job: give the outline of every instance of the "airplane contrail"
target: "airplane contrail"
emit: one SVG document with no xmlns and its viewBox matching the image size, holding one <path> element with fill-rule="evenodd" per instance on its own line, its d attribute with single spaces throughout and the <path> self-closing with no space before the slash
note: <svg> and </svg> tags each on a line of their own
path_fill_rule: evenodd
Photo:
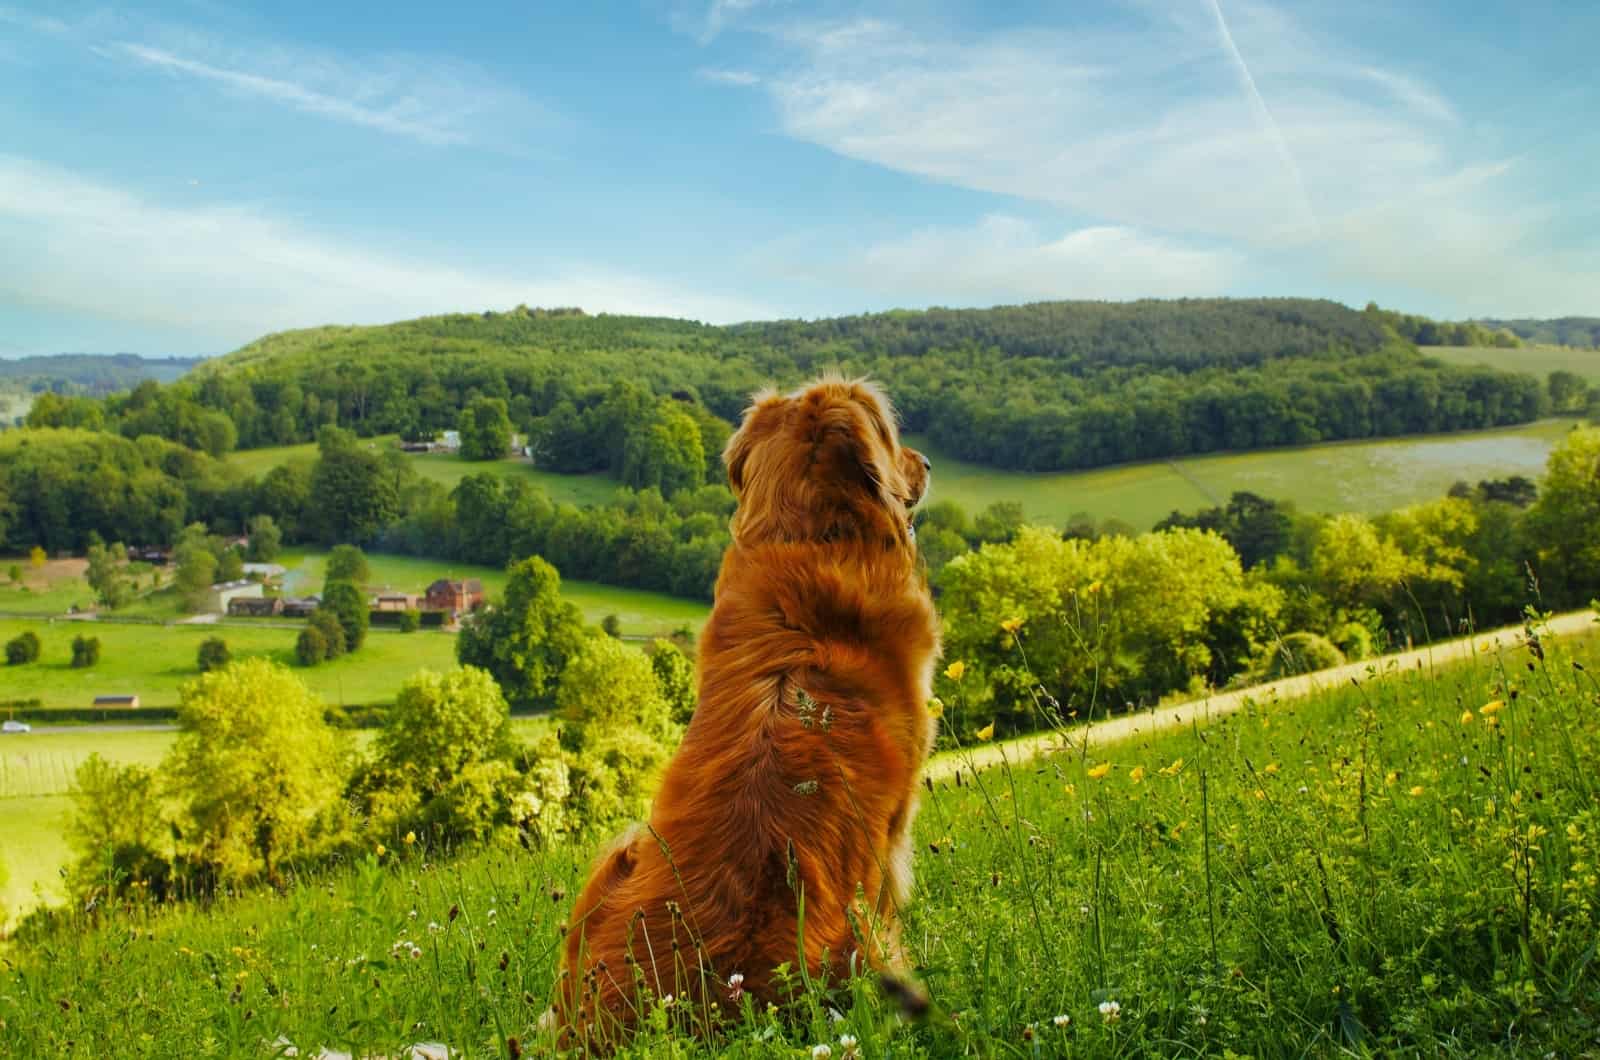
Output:
<svg viewBox="0 0 1600 1060">
<path fill-rule="evenodd" d="M 1311 224 L 1314 235 L 1321 235 L 1321 223 L 1311 203 L 1302 174 L 1285 138 L 1258 88 L 1245 60 L 1235 42 L 1220 6 L 1220 0 L 1208 0 L 1224 44 L 1248 92 L 1253 110 L 1264 128 L 1293 182 L 1300 200 L 1300 205 Z"/>
</svg>

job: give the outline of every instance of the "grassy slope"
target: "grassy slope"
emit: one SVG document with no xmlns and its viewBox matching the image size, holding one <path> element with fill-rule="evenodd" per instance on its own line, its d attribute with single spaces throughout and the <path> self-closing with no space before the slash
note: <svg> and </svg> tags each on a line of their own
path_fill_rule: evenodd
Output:
<svg viewBox="0 0 1600 1060">
<path fill-rule="evenodd" d="M 1375 513 L 1442 496 L 1455 481 L 1521 474 L 1534 478 L 1542 471 L 1548 452 L 1576 421 L 1548 420 L 1518 428 L 1227 454 L 1070 473 L 1035 474 L 1003 471 L 959 461 L 929 448 L 934 465 L 932 500 L 951 499 L 974 512 L 996 501 L 1021 501 L 1030 518 L 1060 525 L 1083 511 L 1099 520 L 1114 517 L 1145 530 L 1174 510 L 1186 511 L 1221 502 L 1236 490 L 1247 490 L 1269 498 L 1293 501 L 1309 511 Z"/>
<path fill-rule="evenodd" d="M 1456 365 L 1481 365 L 1533 374 L 1543 378 L 1553 371 L 1562 370 L 1574 372 L 1594 384 L 1600 384 L 1600 350 L 1552 346 L 1527 346 L 1514 349 L 1491 347 L 1428 347 L 1421 350 L 1425 355 Z"/>
<path fill-rule="evenodd" d="M 1590 960 L 1599 890 L 1590 864 L 1600 828 L 1593 804 L 1600 753 L 1600 685 L 1568 664 L 1567 645 L 1550 644 L 1548 662 L 1527 673 L 1524 653 L 1482 656 L 1444 673 L 1396 672 L 1304 702 L 1256 707 L 1204 729 L 1117 745 L 1100 780 L 1096 763 L 1062 755 L 937 786 L 918 817 L 918 899 L 907 915 L 907 942 L 940 1009 L 960 1016 L 917 1027 L 892 1018 L 867 981 L 825 999 L 810 993 L 791 1021 L 733 1011 L 726 1042 L 748 1056 L 790 1056 L 849 1032 L 869 1055 L 1181 1055 L 1232 1051 L 1257 1055 L 1327 1055 L 1342 1047 L 1439 1055 L 1500 1049 L 1571 1056 L 1591 1047 L 1600 1010 L 1600 975 Z M 500 848 L 451 862 L 421 850 L 286 894 L 223 900 L 214 911 L 152 910 L 124 926 L 65 934 L 42 952 L 16 951 L 0 977 L 0 1046 L 21 1055 L 85 1055 L 114 1039 L 122 1056 L 247 1052 L 283 1033 L 304 1049 L 322 1044 L 390 1051 L 414 1039 L 442 1039 L 475 1055 L 503 1055 L 507 1035 L 537 1049 L 536 1022 L 551 988 L 559 929 L 594 844 L 540 852 Z M 703 1055 L 690 1044 L 667 1045 L 663 1029 L 634 1043 L 637 1056 Z M 1600 654 L 1592 640 L 1578 647 L 1592 674 Z M 416 943 L 418 958 L 392 956 L 400 939 Z M 1121 1006 L 1114 1024 L 1096 1006 L 1111 999 Z M 1480 705 L 1503 701 L 1492 728 Z"/>
</svg>

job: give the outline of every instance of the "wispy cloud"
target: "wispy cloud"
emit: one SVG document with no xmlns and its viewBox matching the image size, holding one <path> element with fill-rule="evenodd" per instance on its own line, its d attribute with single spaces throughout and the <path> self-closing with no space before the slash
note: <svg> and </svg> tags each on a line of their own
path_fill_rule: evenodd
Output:
<svg viewBox="0 0 1600 1060">
<path fill-rule="evenodd" d="M 388 54 L 356 56 L 266 40 L 214 35 L 187 27 L 102 12 L 74 21 L 36 16 L 0 7 L 0 23 L 70 41 L 105 59 L 154 70 L 176 78 L 211 85 L 240 98 L 259 101 L 317 117 L 433 145 L 491 142 L 502 149 L 519 132 L 560 120 L 549 107 L 506 86 L 474 66 L 447 57 Z"/>
<path fill-rule="evenodd" d="M 1076 30 L 1008 29 L 973 34 L 864 16 L 840 21 L 768 20 L 763 30 L 782 56 L 772 65 L 748 64 L 788 134 L 840 154 L 939 182 L 1060 208 L 1080 226 L 1223 242 L 1253 256 L 1258 272 L 1291 254 L 1306 274 L 1360 279 L 1367 264 L 1391 285 L 1433 292 L 1451 288 L 1467 270 L 1493 278 L 1499 296 L 1479 305 L 1551 306 L 1559 292 L 1581 306 L 1572 276 L 1594 277 L 1596 262 L 1565 262 L 1555 269 L 1539 254 L 1541 211 L 1531 208 L 1527 175 L 1467 137 L 1452 102 L 1412 72 L 1397 69 L 1261 0 L 1228 0 L 1226 19 L 1212 1 L 1185 5 L 1130 0 L 1122 18 Z"/>
<path fill-rule="evenodd" d="M 219 341 L 242 342 L 270 330 L 333 322 L 374 323 L 429 313 L 529 305 L 578 305 L 590 310 L 672 315 L 722 322 L 770 315 L 764 306 L 583 262 L 552 263 L 544 269 L 520 273 L 451 265 L 439 255 L 413 256 L 327 240 L 253 208 L 228 205 L 185 207 L 168 205 L 29 159 L 0 156 L 0 300 L 186 329 Z"/>
<path fill-rule="evenodd" d="M 935 227 L 872 245 L 842 269 L 856 286 L 890 296 L 953 304 L 984 304 L 1022 299 L 1118 299 L 1222 294 L 1236 281 L 1242 265 L 1240 254 L 1224 249 L 1197 249 L 1121 226 L 1095 226 L 1069 231 L 1055 238 L 1042 235 L 1036 225 L 1009 215 L 993 214 L 971 227 Z"/>
<path fill-rule="evenodd" d="M 239 91 L 324 117 L 414 138 L 428 144 L 462 143 L 468 139 L 464 133 L 434 124 L 411 99 L 388 107 L 377 108 L 314 90 L 304 85 L 239 70 L 226 69 L 176 55 L 166 50 L 120 41 L 115 50 L 142 63 L 172 72 L 215 82 Z"/>
<path fill-rule="evenodd" d="M 702 79 L 715 83 L 741 87 L 750 87 L 760 84 L 761 80 L 760 76 L 746 70 L 730 69 L 703 69 L 698 73 Z"/>
</svg>

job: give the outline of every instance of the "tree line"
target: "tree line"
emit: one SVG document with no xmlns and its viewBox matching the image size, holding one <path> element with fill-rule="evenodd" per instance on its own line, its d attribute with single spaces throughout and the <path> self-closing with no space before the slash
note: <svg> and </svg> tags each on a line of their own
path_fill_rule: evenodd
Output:
<svg viewBox="0 0 1600 1060">
<path fill-rule="evenodd" d="M 905 428 L 964 458 L 998 467 L 1055 470 L 1235 449 L 1487 427 L 1525 422 L 1543 412 L 1539 385 L 1514 373 L 1447 365 L 1424 358 L 1413 344 L 1448 333 L 1452 341 L 1482 336 L 1416 317 L 1307 299 L 1211 300 L 1121 303 L 1061 302 L 978 310 L 941 310 L 717 327 L 684 321 L 529 310 L 434 317 L 374 328 L 324 328 L 269 337 L 203 367 L 169 388 L 146 386 L 107 401 L 55 398 L 30 413 L 30 425 L 100 427 L 131 437 L 151 433 L 209 452 L 309 441 L 331 424 L 364 436 L 393 433 L 416 440 L 465 426 L 472 435 L 485 401 L 500 401 L 511 429 L 527 434 L 542 465 L 558 470 L 606 470 L 632 485 L 673 489 L 673 470 L 650 466 L 650 454 L 666 452 L 687 463 L 693 438 L 687 420 L 700 426 L 702 458 L 714 457 L 706 433 L 726 430 L 755 389 L 768 383 L 793 384 L 829 367 L 874 375 L 897 397 Z M 618 380 L 626 380 L 649 400 L 615 397 Z"/>
</svg>

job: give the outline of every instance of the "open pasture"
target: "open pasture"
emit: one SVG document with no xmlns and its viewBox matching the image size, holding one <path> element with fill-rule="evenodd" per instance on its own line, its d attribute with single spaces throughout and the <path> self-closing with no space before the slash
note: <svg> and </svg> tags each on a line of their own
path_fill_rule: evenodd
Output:
<svg viewBox="0 0 1600 1060">
<path fill-rule="evenodd" d="M 1384 671 L 1306 700 L 1257 703 L 1212 724 L 986 769 L 933 784 L 917 820 L 917 895 L 905 915 L 905 947 L 934 1004 L 930 1019 L 900 1020 L 869 976 L 844 983 L 805 981 L 790 1015 L 748 1007 L 716 990 L 717 1009 L 665 1002 L 684 993 L 669 970 L 639 998 L 650 1017 L 625 1056 L 746 1056 L 845 1055 L 847 1034 L 862 1056 L 1257 1055 L 1585 1055 L 1600 1019 L 1600 972 L 1592 958 L 1599 885 L 1592 866 L 1600 831 L 1593 786 L 1600 755 L 1600 648 L 1594 641 L 1546 642 L 1542 661 L 1517 648 L 1479 655 L 1453 668 Z M 42 948 L 18 947 L 0 977 L 0 1044 L 23 1056 L 72 1052 L 75 1043 L 118 1040 L 128 1056 L 248 1052 L 271 1040 L 389 1054 L 415 1039 L 443 1041 L 468 1055 L 538 1055 L 563 922 L 600 836 L 543 849 L 495 847 L 454 860 L 425 849 L 390 853 L 290 890 L 221 899 L 211 909 L 150 907 L 122 922 L 69 924 Z M 689 1019 L 713 1027 L 710 1045 L 684 1037 Z"/>
<path fill-rule="evenodd" d="M 1587 380 L 1592 385 L 1600 385 L 1600 350 L 1553 346 L 1525 346 L 1512 349 L 1493 347 L 1430 347 L 1422 349 L 1424 354 L 1454 365 L 1479 365 L 1527 373 L 1544 378 L 1554 371 L 1561 370 L 1572 372 Z"/>
<path fill-rule="evenodd" d="M 1542 472 L 1549 450 L 1577 421 L 1552 419 L 1516 428 L 1232 453 L 1065 473 L 1004 472 L 954 459 L 912 435 L 906 441 L 925 450 L 934 464 L 930 501 L 954 500 L 973 513 L 997 501 L 1020 501 L 1029 519 L 1060 526 L 1084 512 L 1099 522 L 1113 517 L 1143 531 L 1175 510 L 1188 511 L 1225 502 L 1234 491 L 1249 491 L 1268 498 L 1292 501 L 1307 511 L 1376 513 L 1443 496 L 1454 482 L 1522 475 L 1533 478 Z"/>
</svg>

